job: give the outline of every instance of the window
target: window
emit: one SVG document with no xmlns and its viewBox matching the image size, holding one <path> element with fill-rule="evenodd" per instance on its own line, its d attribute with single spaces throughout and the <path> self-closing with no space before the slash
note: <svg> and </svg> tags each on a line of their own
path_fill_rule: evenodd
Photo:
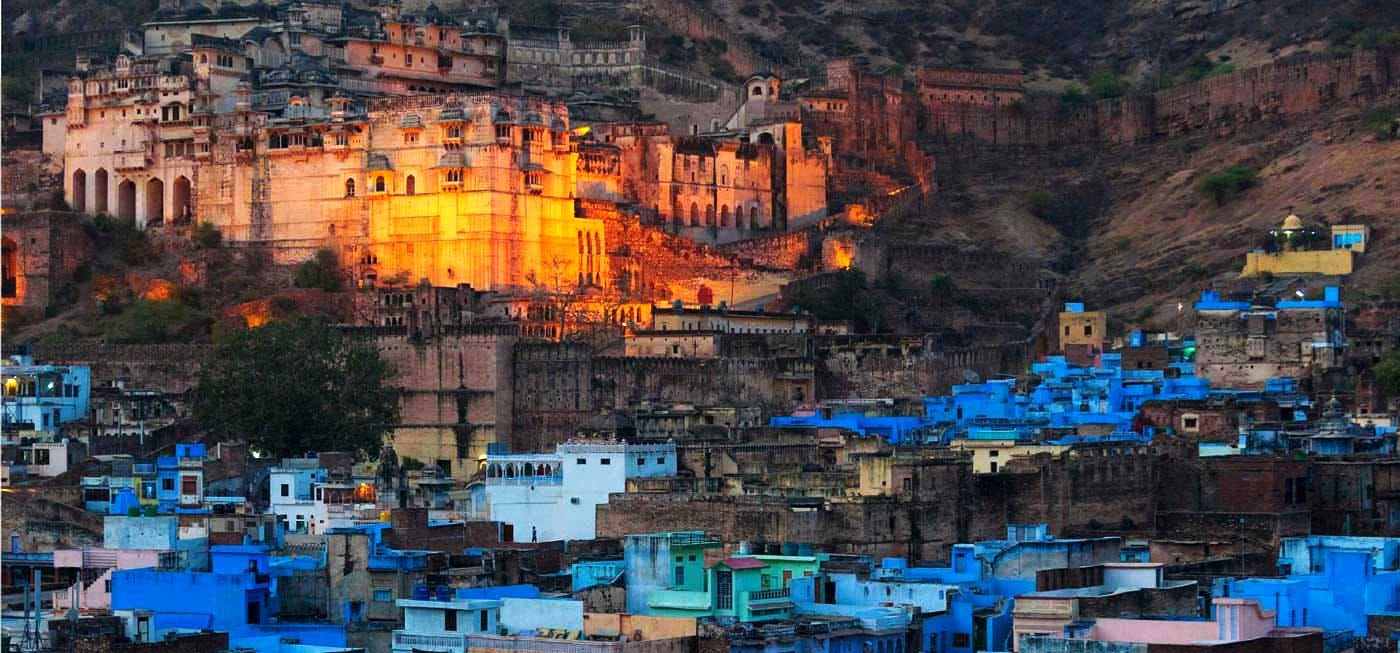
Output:
<svg viewBox="0 0 1400 653">
<path fill-rule="evenodd" d="M 1198 428 L 1198 418 L 1193 416 L 1188 417 L 1183 417 L 1183 429 L 1194 430 Z"/>
<path fill-rule="evenodd" d="M 335 145 L 340 146 L 348 146 L 348 142 L 349 138 L 348 134 L 344 133 L 336 133 L 334 139 Z"/>
<path fill-rule="evenodd" d="M 510 129 L 509 125 L 496 125 L 496 135 L 497 139 L 510 139 Z"/>
<path fill-rule="evenodd" d="M 173 492 L 175 489 L 175 482 L 173 478 L 166 477 L 161 479 L 161 491 Z"/>
<path fill-rule="evenodd" d="M 345 183 L 345 198 L 351 198 L 355 197 L 355 181 L 352 179 L 347 179 Z"/>
<path fill-rule="evenodd" d="M 580 503 L 580 499 L 576 497 L 572 497 L 569 502 L 573 505 L 579 505 Z"/>
<path fill-rule="evenodd" d="M 610 465 L 610 458 L 601 458 L 600 461 L 600 465 Z"/>
<path fill-rule="evenodd" d="M 289 497 L 290 486 L 284 483 L 280 485 L 280 497 Z"/>
<path fill-rule="evenodd" d="M 193 495 L 198 494 L 198 477 L 191 475 L 181 475 L 181 495 Z"/>
<path fill-rule="evenodd" d="M 674 586 L 683 586 L 685 581 L 685 566 L 676 566 L 674 569 Z"/>
<path fill-rule="evenodd" d="M 375 192 L 385 192 L 386 186 L 385 178 L 382 176 L 377 176 L 375 183 Z"/>
<path fill-rule="evenodd" d="M 483 609 L 479 613 L 479 631 L 485 632 L 489 630 L 489 612 Z"/>
<path fill-rule="evenodd" d="M 644 466 L 646 463 L 646 458 L 644 457 L 637 457 L 636 462 L 637 466 Z"/>
<path fill-rule="evenodd" d="M 404 133 L 403 139 L 405 144 L 413 144 L 417 142 L 417 134 L 412 132 Z"/>
<path fill-rule="evenodd" d="M 955 647 L 966 648 L 970 646 L 970 635 L 967 633 L 954 633 L 952 637 L 953 645 Z"/>
<path fill-rule="evenodd" d="M 666 464 L 666 458 L 664 457 L 660 457 L 656 458 L 656 464 L 660 464 L 662 465 Z"/>
<path fill-rule="evenodd" d="M 999 450 L 990 450 L 989 453 L 989 457 L 993 457 L 994 458 L 999 457 Z"/>
<path fill-rule="evenodd" d="M 416 192 L 416 178 L 412 175 L 408 175 L 405 182 L 405 195 L 414 195 Z"/>
<path fill-rule="evenodd" d="M 586 459 L 584 458 L 580 458 L 576 459 L 576 464 L 579 465 L 585 465 L 586 463 Z"/>
<path fill-rule="evenodd" d="M 1085 336 L 1093 336 L 1093 325 L 1084 325 L 1083 332 Z"/>
<path fill-rule="evenodd" d="M 375 589 L 373 595 L 373 600 L 377 602 L 382 602 L 387 603 L 393 601 L 392 595 L 392 591 L 388 589 Z"/>
<path fill-rule="evenodd" d="M 453 610 L 446 610 L 443 612 L 444 616 L 444 631 L 454 632 L 458 630 L 457 617 L 457 611 Z"/>
</svg>

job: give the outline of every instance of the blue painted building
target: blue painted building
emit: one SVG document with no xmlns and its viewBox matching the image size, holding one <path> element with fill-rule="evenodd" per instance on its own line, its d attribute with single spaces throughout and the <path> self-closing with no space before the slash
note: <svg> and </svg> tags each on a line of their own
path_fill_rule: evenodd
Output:
<svg viewBox="0 0 1400 653">
<path fill-rule="evenodd" d="M 90 369 L 85 366 L 36 365 L 28 355 L 17 355 L 6 359 L 0 366 L 0 376 L 3 380 L 3 409 L 0 413 L 0 419 L 6 427 L 30 424 L 34 430 L 57 434 L 61 423 L 88 418 L 91 387 Z"/>
<path fill-rule="evenodd" d="M 619 577 L 623 576 L 626 566 L 625 560 L 605 560 L 603 561 L 588 561 L 574 563 L 571 567 L 571 591 L 577 591 L 599 585 L 608 585 L 617 581 Z"/>
<path fill-rule="evenodd" d="M 1266 610 L 1274 610 L 1277 626 L 1306 626 L 1319 627 L 1329 632 L 1342 631 L 1358 636 L 1368 635 L 1371 617 L 1400 618 L 1400 571 L 1377 571 L 1374 565 L 1374 553 L 1361 550 L 1329 549 L 1321 552 L 1325 563 L 1319 572 L 1291 574 L 1284 578 L 1219 579 L 1214 589 L 1217 597 L 1256 599 Z"/>
</svg>

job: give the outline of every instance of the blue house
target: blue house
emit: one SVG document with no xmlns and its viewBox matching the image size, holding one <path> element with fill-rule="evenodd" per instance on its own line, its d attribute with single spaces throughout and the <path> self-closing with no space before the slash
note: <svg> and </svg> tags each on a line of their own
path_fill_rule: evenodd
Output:
<svg viewBox="0 0 1400 653">
<path fill-rule="evenodd" d="M 17 355 L 5 360 L 0 366 L 0 375 L 3 379 L 3 411 L 0 415 L 0 422 L 7 426 L 30 424 L 34 430 L 57 434 L 61 423 L 88 418 L 91 387 L 90 369 L 86 366 L 35 365 L 30 355 Z"/>
<path fill-rule="evenodd" d="M 1221 579 L 1215 589 L 1217 596 L 1258 600 L 1264 609 L 1275 610 L 1276 625 L 1320 627 L 1329 632 L 1345 631 L 1357 636 L 1367 636 L 1371 617 L 1400 618 L 1400 571 L 1376 571 L 1372 554 L 1366 551 L 1333 549 L 1323 553 L 1326 561 L 1321 573 L 1290 574 L 1287 578 Z"/>
</svg>

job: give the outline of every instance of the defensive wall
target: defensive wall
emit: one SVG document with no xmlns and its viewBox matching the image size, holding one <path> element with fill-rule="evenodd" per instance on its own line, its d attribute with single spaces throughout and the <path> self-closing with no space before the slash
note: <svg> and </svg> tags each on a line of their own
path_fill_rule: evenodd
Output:
<svg viewBox="0 0 1400 653">
<path fill-rule="evenodd" d="M 1023 100 L 994 107 L 968 103 L 942 106 L 925 115 L 924 132 L 934 145 L 962 139 L 997 145 L 1057 145 L 1088 142 L 1132 143 L 1205 130 L 1231 129 L 1250 123 L 1275 120 L 1291 115 L 1314 113 L 1333 106 L 1368 106 L 1387 97 L 1395 97 L 1400 89 L 1400 47 L 1361 50 L 1342 56 L 1323 54 L 1306 55 L 1177 85 L 1148 95 L 1137 95 L 1079 103 L 1067 102 L 1055 95 L 1027 94 Z"/>
</svg>

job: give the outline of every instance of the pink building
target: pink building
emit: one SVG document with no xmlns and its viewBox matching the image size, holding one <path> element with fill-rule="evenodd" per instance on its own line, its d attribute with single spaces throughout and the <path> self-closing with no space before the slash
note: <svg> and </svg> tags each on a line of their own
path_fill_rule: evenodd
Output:
<svg viewBox="0 0 1400 653">
<path fill-rule="evenodd" d="M 53 596 L 54 607 L 60 611 L 75 607 L 86 610 L 109 610 L 111 605 L 111 590 L 110 583 L 113 571 L 119 570 L 157 567 L 161 562 L 161 554 L 169 552 L 155 549 L 97 549 L 60 550 L 54 551 L 54 565 L 56 569 L 70 568 L 79 570 L 78 581 L 70 590 L 55 592 Z M 82 592 L 78 597 L 75 592 Z"/>
<path fill-rule="evenodd" d="M 1065 639 L 1104 643 L 1103 649 L 1089 643 L 1075 650 L 1092 651 L 1123 650 L 1121 644 L 1136 644 L 1142 651 L 1227 650 L 1268 650 L 1295 651 L 1322 650 L 1322 631 L 1317 628 L 1281 628 L 1275 626 L 1275 612 L 1261 608 L 1257 601 L 1237 598 L 1217 598 L 1213 600 L 1215 619 L 1203 621 L 1100 618 L 1089 623 L 1068 626 L 1058 635 L 1027 635 L 1019 641 L 1021 653 L 1040 653 L 1065 650 Z"/>
</svg>

